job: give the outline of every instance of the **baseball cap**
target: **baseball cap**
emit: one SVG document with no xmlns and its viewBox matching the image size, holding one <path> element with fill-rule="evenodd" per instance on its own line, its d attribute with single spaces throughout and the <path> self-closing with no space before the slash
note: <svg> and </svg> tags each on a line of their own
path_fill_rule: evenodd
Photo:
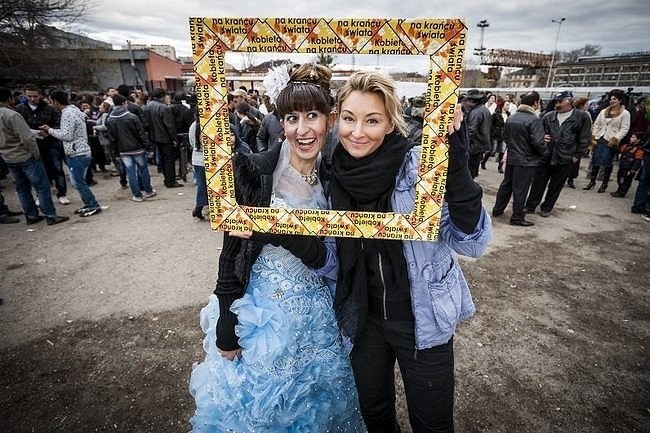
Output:
<svg viewBox="0 0 650 433">
<path fill-rule="evenodd" d="M 237 89 L 230 92 L 229 93 L 234 96 L 239 96 L 245 98 L 249 97 L 248 96 L 248 93 L 242 89 Z"/>
<path fill-rule="evenodd" d="M 573 95 L 571 91 L 565 90 L 554 95 L 553 100 L 553 101 L 557 101 L 561 100 L 565 98 L 573 98 Z"/>
</svg>

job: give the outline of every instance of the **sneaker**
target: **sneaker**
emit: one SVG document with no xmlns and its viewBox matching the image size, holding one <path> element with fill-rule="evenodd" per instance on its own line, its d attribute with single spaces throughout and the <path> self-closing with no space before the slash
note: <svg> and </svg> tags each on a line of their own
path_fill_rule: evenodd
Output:
<svg viewBox="0 0 650 433">
<path fill-rule="evenodd" d="M 58 224 L 69 220 L 69 217 L 65 216 L 57 216 L 53 218 L 47 218 L 47 225 L 49 226 Z"/>
<path fill-rule="evenodd" d="M 39 215 L 36 217 L 26 217 L 26 224 L 29 225 L 35 224 L 45 219 L 45 216 Z"/>
<path fill-rule="evenodd" d="M 96 208 L 91 208 L 85 209 L 87 210 L 79 215 L 82 217 L 89 217 L 97 214 L 102 212 L 101 206 Z"/>
<path fill-rule="evenodd" d="M 80 215 L 91 209 L 90 208 L 85 206 L 81 208 L 75 210 L 74 213 L 75 214 Z"/>
<path fill-rule="evenodd" d="M 59 203 L 63 205 L 68 205 L 70 204 L 70 200 L 66 197 L 68 196 L 59 196 L 58 199 Z"/>
<path fill-rule="evenodd" d="M 150 191 L 152 192 L 144 192 L 143 195 L 145 199 L 148 199 L 153 197 L 157 195 L 157 192 L 154 190 Z"/>
<path fill-rule="evenodd" d="M 135 202 L 142 202 L 144 201 L 144 197 L 132 196 L 131 200 Z"/>
<path fill-rule="evenodd" d="M 539 215 L 545 218 L 549 217 L 551 215 L 551 211 L 540 210 Z"/>
</svg>

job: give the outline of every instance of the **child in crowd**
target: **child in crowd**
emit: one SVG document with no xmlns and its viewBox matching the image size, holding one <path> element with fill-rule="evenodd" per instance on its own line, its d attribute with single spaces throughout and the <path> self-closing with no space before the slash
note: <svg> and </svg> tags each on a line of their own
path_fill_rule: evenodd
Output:
<svg viewBox="0 0 650 433">
<path fill-rule="evenodd" d="M 629 143 L 622 146 L 620 150 L 620 156 L 619 169 L 617 175 L 617 179 L 618 187 L 617 191 L 611 193 L 611 196 L 621 198 L 625 196 L 631 186 L 632 182 L 642 165 L 644 157 L 644 152 L 642 144 L 643 132 L 635 132 L 630 135 Z"/>
</svg>

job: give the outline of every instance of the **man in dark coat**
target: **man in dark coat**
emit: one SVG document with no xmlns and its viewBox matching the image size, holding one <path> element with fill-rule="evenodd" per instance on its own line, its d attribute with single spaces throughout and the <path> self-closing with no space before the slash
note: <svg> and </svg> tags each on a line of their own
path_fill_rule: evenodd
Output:
<svg viewBox="0 0 650 433">
<path fill-rule="evenodd" d="M 65 158 L 63 146 L 62 142 L 54 137 L 50 136 L 38 137 L 37 142 L 41 158 L 49 180 L 54 183 L 57 190 L 57 196 L 59 203 L 65 205 L 70 204 L 67 194 L 67 186 L 65 172 L 63 166 L 63 162 Z M 54 128 L 59 128 L 61 115 L 49 104 L 44 100 L 42 91 L 35 84 L 26 84 L 24 88 L 27 101 L 16 106 L 15 110 L 25 119 L 31 130 L 37 131 L 43 125 L 48 125 Z"/>
<path fill-rule="evenodd" d="M 159 150 L 162 161 L 162 169 L 164 177 L 164 183 L 167 188 L 183 187 L 183 184 L 176 182 L 175 157 L 175 149 L 178 145 L 177 136 L 174 120 L 171 108 L 164 103 L 165 95 L 164 89 L 155 89 L 152 94 L 151 101 L 145 106 L 144 111 L 145 119 L 148 126 L 149 139 Z"/>
<path fill-rule="evenodd" d="M 476 89 L 470 89 L 466 96 L 466 103 L 469 110 L 467 117 L 467 129 L 469 137 L 469 156 L 468 165 L 472 178 L 479 176 L 479 168 L 484 152 L 490 151 L 491 147 L 490 139 L 491 119 L 491 115 L 488 109 L 484 104 L 485 100 L 485 94 Z"/>
<path fill-rule="evenodd" d="M 499 188 L 492 214 L 495 218 L 502 215 L 510 200 L 511 195 L 513 199 L 513 212 L 509 224 L 524 227 L 535 225 L 534 223 L 525 219 L 525 213 L 524 206 L 528 192 L 537 168 L 542 162 L 543 157 L 548 154 L 548 149 L 544 139 L 544 131 L 541 120 L 536 113 L 540 106 L 540 95 L 535 91 L 531 91 L 522 96 L 520 105 L 517 112 L 509 117 L 505 124 L 504 135 L 507 151 L 507 157 L 504 178 Z"/>
<path fill-rule="evenodd" d="M 587 149 L 591 136 L 591 122 L 587 113 L 573 108 L 573 96 L 571 91 L 563 91 L 554 95 L 555 109 L 545 114 L 542 119 L 545 134 L 544 139 L 549 148 L 549 153 L 538 168 L 526 203 L 526 211 L 532 213 L 540 203 L 540 216 L 549 217 L 567 179 L 573 163 L 577 162 L 582 156 L 586 156 Z M 543 192 L 546 192 L 545 198 L 542 203 Z"/>
</svg>

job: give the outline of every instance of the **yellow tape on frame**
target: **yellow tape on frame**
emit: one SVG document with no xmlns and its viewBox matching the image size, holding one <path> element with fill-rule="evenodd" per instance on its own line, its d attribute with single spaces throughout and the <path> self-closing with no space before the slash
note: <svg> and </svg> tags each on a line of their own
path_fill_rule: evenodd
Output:
<svg viewBox="0 0 650 433">
<path fill-rule="evenodd" d="M 466 44 L 466 27 L 462 19 L 261 18 L 198 18 L 190 18 L 190 30 L 194 57 L 196 86 L 210 208 L 211 227 L 215 230 L 255 230 L 278 233 L 387 239 L 433 240 L 437 239 L 446 180 L 448 143 L 446 137 L 446 130 L 456 108 Z M 227 106 L 227 87 L 224 56 L 227 51 L 248 52 L 413 55 L 428 55 L 430 60 L 426 108 L 413 210 L 410 214 L 302 209 L 276 209 L 241 206 L 235 201 L 235 186 L 229 141 L 231 136 Z"/>
</svg>

